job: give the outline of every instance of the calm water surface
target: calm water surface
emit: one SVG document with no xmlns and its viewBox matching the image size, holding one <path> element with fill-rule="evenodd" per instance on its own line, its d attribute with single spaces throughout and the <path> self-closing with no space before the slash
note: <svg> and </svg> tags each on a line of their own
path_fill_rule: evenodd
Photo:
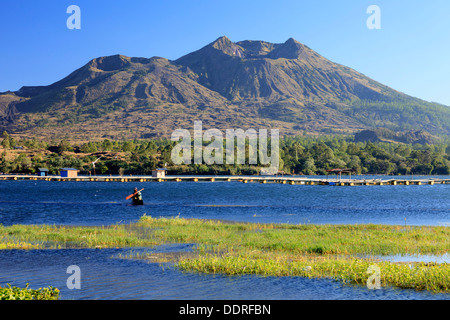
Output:
<svg viewBox="0 0 450 320">
<path fill-rule="evenodd" d="M 223 219 L 239 221 L 288 223 L 341 224 L 369 223 L 411 225 L 450 225 L 450 185 L 370 186 L 343 187 L 329 186 L 315 186 L 226 182 L 167 182 L 163 183 L 71 182 L 25 181 L 0 181 L 0 223 L 4 225 L 19 224 L 59 224 L 82 225 L 104 225 L 137 221 L 144 213 L 156 217 L 171 217 L 178 216 L 188 218 Z M 134 187 L 143 188 L 144 206 L 134 207 L 124 198 L 132 192 Z"/>
<path fill-rule="evenodd" d="M 104 225 L 135 222 L 144 214 L 154 216 L 217 219 L 256 222 L 335 224 L 359 224 L 366 223 L 412 225 L 450 225 L 450 185 L 333 187 L 229 182 L 197 182 L 135 183 L 16 181 L 0 181 L 0 225 L 25 224 Z M 60 288 L 62 299 L 407 299 L 450 299 L 449 295 L 385 288 L 378 290 L 370 290 L 365 287 L 346 286 L 331 280 L 294 277 L 274 277 L 206 275 L 181 272 L 170 265 L 161 265 L 144 261 L 117 258 L 131 250 L 190 250 L 190 245 L 181 245 L 173 247 L 150 249 L 72 249 L 27 251 L 17 250 L 0 250 L 0 286 L 8 283 L 22 287 L 28 282 L 32 288 L 51 285 Z M 68 275 L 65 270 L 71 265 L 79 265 L 82 273 L 82 290 L 70 290 L 65 286 Z M 132 192 L 134 187 L 143 188 L 144 206 L 134 207 L 124 198 Z"/>
</svg>

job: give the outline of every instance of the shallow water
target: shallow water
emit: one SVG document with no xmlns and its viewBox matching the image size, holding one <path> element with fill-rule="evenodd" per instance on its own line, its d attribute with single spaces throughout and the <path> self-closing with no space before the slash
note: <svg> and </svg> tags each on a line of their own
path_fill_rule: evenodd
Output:
<svg viewBox="0 0 450 320">
<path fill-rule="evenodd" d="M 217 219 L 254 222 L 339 224 L 372 223 L 410 225 L 450 225 L 450 185 L 333 187 L 229 182 L 167 182 L 163 183 L 65 182 L 31 181 L 0 181 L 0 223 L 4 225 L 27 224 L 103 225 L 135 222 L 144 214 L 154 216 Z M 155 249 L 130 248 L 126 249 L 72 249 L 24 251 L 20 250 L 0 250 L 0 285 L 24 286 L 29 282 L 31 288 L 53 286 L 61 288 L 61 299 L 191 299 L 198 300 L 293 299 L 297 300 L 322 299 L 326 300 L 351 299 L 450 299 L 449 295 L 390 288 L 371 290 L 363 286 L 347 286 L 329 279 L 307 279 L 299 277 L 277 277 L 209 275 L 181 272 L 170 264 L 160 264 L 142 260 L 120 259 L 119 255 L 126 255 L 137 250 L 190 250 L 189 244 Z M 81 289 L 69 290 L 66 285 L 67 269 L 71 265 L 78 265 L 81 270 Z M 132 206 L 125 198 L 136 187 L 143 188 L 144 206 Z"/>
<path fill-rule="evenodd" d="M 234 276 L 214 275 L 181 272 L 170 264 L 161 265 L 144 260 L 121 259 L 116 257 L 120 254 L 125 255 L 140 249 L 63 249 L 59 250 L 35 250 L 31 251 L 13 250 L 0 251 L 0 284 L 9 283 L 14 286 L 23 287 L 28 281 L 32 288 L 45 287 L 51 285 L 61 289 L 61 299 L 68 300 L 100 299 L 105 300 L 125 299 L 188 300 L 299 300 L 363 300 L 408 299 L 433 300 L 450 299 L 449 295 L 390 288 L 384 288 L 377 290 L 371 290 L 363 286 L 351 286 L 327 279 L 310 279 L 298 277 L 266 277 L 251 275 Z M 66 282 L 68 278 L 67 266 L 78 265 L 81 271 L 81 289 L 67 289 Z M 169 248 L 173 250 L 189 250 L 188 244 Z M 145 251 L 152 252 L 149 248 Z"/>
<path fill-rule="evenodd" d="M 446 253 L 442 255 L 424 255 L 420 254 L 414 255 L 390 255 L 377 257 L 378 259 L 383 260 L 394 262 L 413 262 L 436 263 L 438 264 L 443 263 L 450 263 L 450 254 Z"/>
</svg>

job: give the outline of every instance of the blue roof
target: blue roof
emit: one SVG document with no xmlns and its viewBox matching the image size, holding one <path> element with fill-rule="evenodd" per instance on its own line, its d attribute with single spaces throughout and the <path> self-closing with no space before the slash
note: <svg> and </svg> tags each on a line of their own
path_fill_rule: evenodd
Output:
<svg viewBox="0 0 450 320">
<path fill-rule="evenodd" d="M 73 170 L 78 171 L 78 169 L 72 168 L 62 168 L 59 170 L 64 171 L 69 171 Z"/>
</svg>

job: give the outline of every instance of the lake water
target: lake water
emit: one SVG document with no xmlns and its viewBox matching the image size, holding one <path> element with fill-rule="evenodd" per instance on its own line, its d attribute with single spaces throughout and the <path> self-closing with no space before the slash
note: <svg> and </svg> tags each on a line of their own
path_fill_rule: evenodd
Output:
<svg viewBox="0 0 450 320">
<path fill-rule="evenodd" d="M 25 224 L 104 225 L 135 222 L 144 214 L 153 216 L 216 219 L 239 221 L 303 224 L 359 224 L 368 223 L 385 224 L 450 226 L 450 185 L 370 186 L 340 187 L 224 182 L 166 182 L 162 183 L 76 182 L 20 181 L 0 181 L 0 225 Z M 0 251 L 0 285 L 10 284 L 21 287 L 30 282 L 30 287 L 54 286 L 61 288 L 61 299 L 239 299 L 442 299 L 450 299 L 449 295 L 388 288 L 373 290 L 358 286 L 349 286 L 327 279 L 306 279 L 298 277 L 270 277 L 209 275 L 181 272 L 169 264 L 162 265 L 146 261 L 117 258 L 133 250 L 190 250 L 190 245 L 178 245 L 161 248 L 88 249 L 34 250 L 36 251 L 7 250 Z M 82 273 L 82 289 L 70 290 L 65 286 L 68 275 L 65 270 L 71 265 L 78 265 Z M 132 192 L 134 187 L 143 188 L 144 206 L 133 206 L 124 198 Z"/>
</svg>

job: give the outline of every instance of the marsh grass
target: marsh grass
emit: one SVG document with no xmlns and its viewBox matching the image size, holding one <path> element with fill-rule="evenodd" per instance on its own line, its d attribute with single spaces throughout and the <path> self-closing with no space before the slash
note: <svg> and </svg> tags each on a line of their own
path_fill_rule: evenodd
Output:
<svg viewBox="0 0 450 320">
<path fill-rule="evenodd" d="M 241 223 L 210 220 L 175 218 L 155 218 L 144 215 L 138 222 L 130 225 L 115 225 L 104 227 L 28 226 L 20 226 L 0 227 L 0 248 L 6 249 L 15 245 L 24 249 L 34 249 L 46 246 L 54 248 L 73 246 L 98 248 L 111 247 L 151 247 L 164 244 L 190 243 L 197 244 L 193 252 L 131 254 L 118 258 L 130 258 L 145 259 L 156 262 L 175 262 L 177 267 L 184 271 L 210 273 L 221 273 L 230 275 L 247 274 L 254 274 L 266 276 L 282 276 L 323 277 L 350 283 L 365 285 L 370 275 L 367 271 L 370 265 L 375 264 L 380 267 L 382 285 L 442 292 L 450 292 L 450 267 L 448 263 L 434 264 L 416 263 L 408 264 L 377 260 L 376 256 L 391 255 L 434 254 L 438 256 L 449 252 L 450 227 L 372 225 L 304 225 Z M 358 256 L 367 256 L 373 258 L 358 258 Z"/>
<path fill-rule="evenodd" d="M 166 242 L 174 243 L 185 242 L 214 246 L 220 249 L 237 247 L 241 248 L 265 250 L 275 252 L 287 252 L 300 254 L 333 255 L 365 254 L 374 255 L 413 254 L 433 254 L 440 255 L 448 252 L 450 248 L 450 227 L 411 227 L 405 230 L 403 226 L 375 225 L 300 225 L 278 224 L 237 223 L 208 220 L 178 218 L 174 219 L 160 218 L 156 219 L 148 216 L 143 216 L 137 224 L 154 229 L 153 236 Z"/>
<path fill-rule="evenodd" d="M 0 300 L 58 300 L 60 292 L 59 289 L 53 287 L 34 289 L 30 289 L 27 283 L 25 288 L 12 287 L 9 283 L 5 288 L 0 287 Z"/>
<path fill-rule="evenodd" d="M 378 225 L 304 225 L 237 223 L 225 223 L 221 221 L 192 219 L 168 219 L 143 216 L 138 224 L 158 228 L 154 235 L 166 242 L 185 242 L 198 243 L 198 256 L 179 260 L 176 265 L 182 270 L 206 273 L 221 273 L 229 275 L 252 274 L 267 276 L 283 276 L 322 277 L 335 279 L 347 283 L 366 285 L 370 274 L 366 271 L 373 263 L 380 267 L 381 285 L 392 286 L 439 292 L 450 292 L 450 268 L 448 263 L 437 264 L 423 263 L 404 264 L 377 260 L 375 256 L 398 254 L 431 254 L 440 255 L 448 252 L 450 245 L 449 241 L 450 231 L 449 227 L 413 227 Z M 372 258 L 356 258 L 357 255 L 367 255 Z"/>
<path fill-rule="evenodd" d="M 152 238 L 146 234 L 141 228 L 125 225 L 118 225 L 94 227 L 81 227 L 46 225 L 14 225 L 9 227 L 0 226 L 0 248 L 8 246 L 14 246 L 25 249 L 39 249 L 44 248 L 48 249 L 71 248 L 97 248 L 120 247 L 151 246 L 157 244 L 152 242 Z"/>
</svg>

